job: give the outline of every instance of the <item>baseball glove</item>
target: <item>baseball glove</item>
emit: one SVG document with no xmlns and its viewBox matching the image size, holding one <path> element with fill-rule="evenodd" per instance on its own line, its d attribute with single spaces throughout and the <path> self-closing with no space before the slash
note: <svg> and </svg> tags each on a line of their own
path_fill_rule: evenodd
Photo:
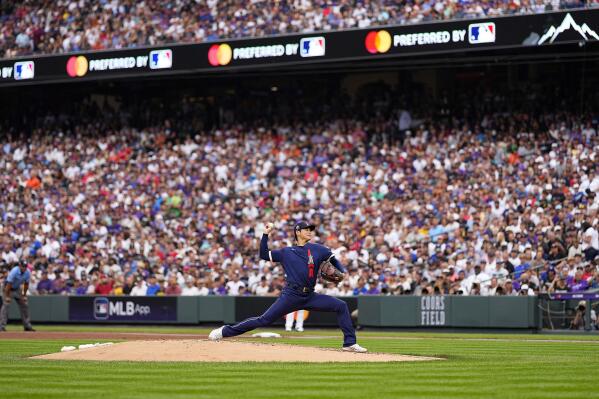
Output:
<svg viewBox="0 0 599 399">
<path fill-rule="evenodd" d="M 345 278 L 345 274 L 333 266 L 329 261 L 326 261 L 321 264 L 319 271 L 319 274 L 322 280 L 330 282 L 337 283 L 341 282 Z"/>
</svg>

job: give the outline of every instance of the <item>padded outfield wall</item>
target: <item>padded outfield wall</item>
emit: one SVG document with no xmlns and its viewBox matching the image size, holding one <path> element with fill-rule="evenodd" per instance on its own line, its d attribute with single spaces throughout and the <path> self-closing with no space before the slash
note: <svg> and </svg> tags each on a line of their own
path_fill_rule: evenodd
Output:
<svg viewBox="0 0 599 399">
<path fill-rule="evenodd" d="M 273 304 L 276 297 L 237 297 L 221 296 L 199 297 L 146 297 L 58 296 L 29 296 L 30 312 L 33 323 L 154 324 L 210 324 L 233 323 L 261 314 Z M 447 296 L 362 296 L 339 298 L 347 303 L 351 313 L 358 309 L 358 324 L 370 327 L 406 328 L 494 328 L 517 329 L 539 329 L 541 324 L 537 297 L 477 297 Z M 310 312 L 305 323 L 306 327 L 337 326 L 335 313 Z M 17 305 L 12 302 L 8 318 L 15 321 L 20 319 Z M 285 320 L 281 319 L 275 325 L 282 325 Z"/>
</svg>

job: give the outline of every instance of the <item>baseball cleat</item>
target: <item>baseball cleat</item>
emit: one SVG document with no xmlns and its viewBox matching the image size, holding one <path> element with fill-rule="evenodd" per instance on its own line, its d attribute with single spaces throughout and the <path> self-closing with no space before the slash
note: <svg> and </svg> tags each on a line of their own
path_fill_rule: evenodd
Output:
<svg viewBox="0 0 599 399">
<path fill-rule="evenodd" d="M 360 346 L 361 345 L 355 344 L 350 346 L 341 348 L 343 351 L 359 353 L 366 353 L 367 351 L 367 349 Z"/>
<path fill-rule="evenodd" d="M 291 332 L 293 330 L 290 328 L 285 328 L 286 333 L 287 332 Z"/>
<path fill-rule="evenodd" d="M 217 341 L 222 339 L 223 337 L 222 331 L 223 331 L 224 326 L 220 327 L 211 331 L 208 338 L 213 341 Z"/>
<path fill-rule="evenodd" d="M 302 328 L 296 328 L 296 331 L 298 332 L 302 332 L 305 330 Z"/>
</svg>

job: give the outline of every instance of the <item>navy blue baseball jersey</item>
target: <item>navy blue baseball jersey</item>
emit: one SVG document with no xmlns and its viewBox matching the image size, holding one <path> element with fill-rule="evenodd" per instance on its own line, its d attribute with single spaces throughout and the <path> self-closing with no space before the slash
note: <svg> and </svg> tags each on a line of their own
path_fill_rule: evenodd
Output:
<svg viewBox="0 0 599 399">
<path fill-rule="evenodd" d="M 313 289 L 316 283 L 318 270 L 321 263 L 328 260 L 339 270 L 345 273 L 345 269 L 334 256 L 329 248 L 319 244 L 307 242 L 304 246 L 292 246 L 277 250 L 269 250 L 268 245 L 268 235 L 264 234 L 262 237 L 260 247 L 260 257 L 264 260 L 269 260 L 273 262 L 280 262 L 285 270 L 287 283 L 294 284 Z"/>
</svg>

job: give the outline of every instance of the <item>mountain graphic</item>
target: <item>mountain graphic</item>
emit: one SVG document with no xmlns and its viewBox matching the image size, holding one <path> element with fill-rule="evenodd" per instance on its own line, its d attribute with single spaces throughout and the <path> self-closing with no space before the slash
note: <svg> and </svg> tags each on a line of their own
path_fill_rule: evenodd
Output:
<svg viewBox="0 0 599 399">
<path fill-rule="evenodd" d="M 579 33 L 584 39 L 586 41 L 590 40 L 589 36 L 595 39 L 595 40 L 599 40 L 599 35 L 594 31 L 585 23 L 581 26 L 577 24 L 569 12 L 565 17 L 562 22 L 557 28 L 552 25 L 547 31 L 539 40 L 537 44 L 540 45 L 544 43 L 549 39 L 549 43 L 553 43 L 556 38 L 562 33 L 570 29 L 573 29 Z"/>
</svg>

